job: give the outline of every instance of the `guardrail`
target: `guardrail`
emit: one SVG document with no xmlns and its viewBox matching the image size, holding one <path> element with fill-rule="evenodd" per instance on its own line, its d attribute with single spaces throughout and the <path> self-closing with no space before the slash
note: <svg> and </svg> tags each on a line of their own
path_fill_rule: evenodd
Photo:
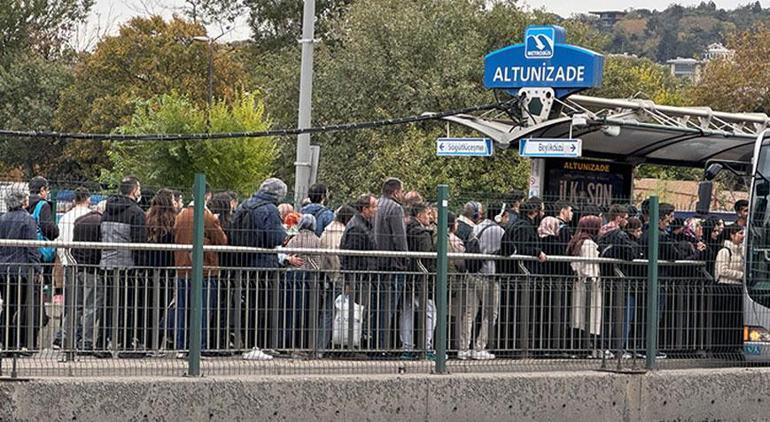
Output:
<svg viewBox="0 0 770 422">
<path fill-rule="evenodd" d="M 60 297 L 43 292 L 33 268 L 21 266 L 14 274 L 5 274 L 0 282 L 0 294 L 5 302 L 0 319 L 4 361 L 12 361 L 12 375 L 145 373 L 142 365 L 160 373 L 187 370 L 169 357 L 189 359 L 191 333 L 198 330 L 203 370 L 215 373 L 250 373 L 254 366 L 243 366 L 242 359 L 255 360 L 262 371 L 302 359 L 306 366 L 330 371 L 354 361 L 359 368 L 388 367 L 385 362 L 434 365 L 438 322 L 438 274 L 422 267 L 416 272 L 364 272 L 320 270 L 312 266 L 298 269 L 221 268 L 204 270 L 200 326 L 190 325 L 190 268 L 129 268 L 111 269 L 83 266 L 65 267 L 63 272 L 64 288 Z M 567 362 L 572 365 L 620 370 L 643 370 L 648 349 L 647 330 L 649 319 L 659 319 L 657 348 L 672 358 L 726 357 L 739 360 L 740 346 L 734 339 L 743 327 L 725 325 L 726 310 L 714 308 L 716 303 L 740 301 L 742 291 L 715 284 L 704 270 L 704 262 L 661 262 L 663 274 L 658 294 L 659 316 L 650 315 L 644 301 L 650 294 L 645 268 L 649 262 L 554 256 L 548 262 L 559 263 L 556 273 L 538 275 L 527 268 L 537 260 L 526 256 L 500 257 L 481 254 L 447 254 L 448 259 L 518 261 L 517 273 L 488 275 L 447 273 L 446 352 L 449 370 L 500 370 L 513 362 Z M 436 259 L 438 254 L 304 249 L 271 250 L 239 247 L 203 246 L 204 251 L 282 253 L 306 256 L 345 255 L 377 258 L 398 256 L 423 260 Z M 0 240 L 0 248 L 50 246 L 98 249 L 190 251 L 191 245 L 123 244 Z M 599 264 L 603 274 L 596 280 L 578 280 L 569 266 L 574 263 Z M 50 265 L 37 272 L 52 272 Z"/>
</svg>

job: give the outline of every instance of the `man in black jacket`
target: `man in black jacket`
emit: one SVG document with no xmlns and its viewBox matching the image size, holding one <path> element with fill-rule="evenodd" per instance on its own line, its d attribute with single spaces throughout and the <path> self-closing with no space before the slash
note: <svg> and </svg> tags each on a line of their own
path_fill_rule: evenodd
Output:
<svg viewBox="0 0 770 422">
<path fill-rule="evenodd" d="M 501 256 L 521 255 L 537 257 L 540 262 L 545 262 L 546 256 L 542 249 L 537 231 L 539 225 L 539 221 L 543 215 L 543 203 L 538 197 L 532 197 L 523 204 L 520 207 L 521 218 L 510 224 L 506 227 L 501 243 Z M 503 271 L 498 273 L 513 274 L 520 272 L 513 261 L 503 261 L 501 267 Z M 531 261 L 524 264 L 531 271 L 535 267 Z"/>
<path fill-rule="evenodd" d="M 0 291 L 5 302 L 2 312 L 3 322 L 7 320 L 11 322 L 8 327 L 9 332 L 5 333 L 5 324 L 0 324 L 0 344 L 6 341 L 6 335 L 8 343 L 4 345 L 6 350 L 17 351 L 23 348 L 31 349 L 35 347 L 39 324 L 39 282 L 42 271 L 40 264 L 40 253 L 36 247 L 6 247 L 0 249 Z M 37 225 L 25 208 L 28 204 L 28 194 L 21 192 L 10 192 L 5 199 L 8 212 L 0 217 L 0 239 L 19 240 L 36 240 Z M 30 283 L 33 287 L 34 299 L 28 300 L 27 293 Z M 33 325 L 33 338 L 27 338 L 27 329 L 29 325 Z M 32 309 L 26 304 L 32 302 Z M 31 315 L 33 320 L 28 320 Z M 17 339 L 17 330 L 19 334 Z"/>
<path fill-rule="evenodd" d="M 423 296 L 423 292 L 433 292 L 429 282 L 435 271 L 435 259 L 413 258 L 409 260 L 409 267 L 411 282 L 405 292 L 405 302 L 400 318 L 400 336 L 403 348 L 407 355 L 414 349 L 414 317 L 415 309 L 421 308 L 421 303 L 425 303 L 425 325 L 424 329 L 425 349 L 429 351 L 432 347 L 433 332 L 435 328 L 436 316 L 435 304 L 431 298 Z M 410 252 L 435 252 L 436 248 L 433 239 L 433 233 L 429 228 L 431 221 L 431 210 L 425 203 L 415 203 L 410 208 L 410 216 L 406 227 L 408 248 Z M 428 283 L 427 289 L 423 283 Z"/>
<path fill-rule="evenodd" d="M 340 249 L 349 250 L 371 251 L 376 250 L 376 244 L 374 238 L 372 221 L 377 211 L 377 201 L 375 196 L 371 194 L 363 194 L 356 200 L 355 207 L 357 212 L 347 225 L 342 237 Z M 342 256 L 341 261 L 342 269 L 346 271 L 357 271 L 364 272 L 377 270 L 377 261 L 373 258 L 369 257 L 349 256 Z M 354 279 L 361 279 L 368 276 L 364 274 L 354 274 Z"/>
<path fill-rule="evenodd" d="M 26 208 L 29 214 L 33 214 L 40 203 L 39 221 L 38 224 L 43 235 L 49 240 L 55 240 L 59 235 L 59 230 L 55 220 L 55 215 L 52 210 L 51 204 L 47 201 L 49 193 L 49 185 L 47 180 L 41 176 L 35 176 L 30 180 L 29 185 L 30 195 L 28 204 Z"/>
<path fill-rule="evenodd" d="M 340 249 L 344 250 L 365 251 L 373 251 L 377 249 L 372 222 L 377 212 L 377 198 L 371 194 L 362 194 L 353 205 L 357 212 L 347 224 L 340 242 Z M 378 263 L 375 257 L 342 255 L 340 260 L 346 282 L 345 294 L 349 294 L 356 290 L 367 291 L 377 278 Z M 374 348 L 378 346 L 375 339 L 377 315 L 372 306 L 376 306 L 378 297 L 375 289 L 373 289 L 369 303 L 370 312 L 369 325 L 369 348 Z"/>
<path fill-rule="evenodd" d="M 125 249 L 102 249 L 100 267 L 104 270 L 107 283 L 107 307 L 115 306 L 126 314 L 124 320 L 122 314 L 118 321 L 112 321 L 117 324 L 121 321 L 127 321 L 125 326 L 118 326 L 118 338 L 111 340 L 129 351 L 118 353 L 119 357 L 133 358 L 144 357 L 145 311 L 152 302 L 152 298 L 145 294 L 146 290 L 145 280 L 137 279 L 136 266 L 141 265 L 142 252 Z M 141 187 L 138 179 L 133 176 L 127 176 L 121 181 L 118 194 L 110 196 L 107 200 L 105 211 L 100 222 L 101 238 L 102 243 L 145 243 L 147 239 L 144 213 L 138 204 L 141 198 Z M 112 297 L 111 290 L 117 287 L 119 294 L 119 303 L 109 303 Z"/>
</svg>

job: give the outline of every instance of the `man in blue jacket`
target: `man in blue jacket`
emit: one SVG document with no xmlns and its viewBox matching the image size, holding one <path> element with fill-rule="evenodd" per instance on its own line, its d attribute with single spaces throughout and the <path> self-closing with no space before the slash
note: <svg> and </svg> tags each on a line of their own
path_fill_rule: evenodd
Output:
<svg viewBox="0 0 770 422">
<path fill-rule="evenodd" d="M 272 337 L 272 331 L 260 332 L 262 327 L 270 327 L 263 320 L 277 317 L 278 310 L 272 306 L 273 283 L 277 280 L 275 272 L 282 264 L 294 266 L 303 265 L 300 258 L 277 253 L 242 253 L 236 258 L 237 266 L 251 269 L 254 273 L 242 278 L 250 281 L 253 285 L 246 286 L 249 297 L 248 303 L 252 304 L 253 309 L 244 309 L 244 316 L 249 322 L 247 326 L 251 327 L 246 334 L 245 344 L 255 344 L 253 349 L 242 356 L 246 360 L 269 360 L 273 357 L 261 351 L 256 345 L 257 341 Z M 273 249 L 281 247 L 286 239 L 287 233 L 283 226 L 277 206 L 287 193 L 287 185 L 278 178 L 269 178 L 262 183 L 256 193 L 239 207 L 232 221 L 230 239 L 231 245 Z M 268 308 L 275 312 L 270 313 Z"/>
<path fill-rule="evenodd" d="M 3 322 L 7 317 L 10 322 L 7 335 L 8 343 L 4 345 L 5 350 L 16 351 L 35 348 L 40 321 L 39 303 L 40 286 L 42 270 L 40 263 L 41 258 L 38 249 L 34 247 L 2 247 L 0 251 L 0 291 L 4 296 Z M 33 218 L 25 209 L 29 203 L 29 196 L 24 192 L 10 192 L 5 200 L 8 212 L 0 217 L 0 239 L 27 240 L 36 240 L 37 225 Z M 0 323 L 0 344 L 6 339 L 5 326 Z M 33 339 L 28 339 L 25 327 L 33 325 Z M 34 286 L 33 290 L 34 298 L 28 301 L 27 294 L 30 283 Z M 32 309 L 29 309 L 28 303 L 32 303 Z M 31 315 L 33 320 L 28 320 Z"/>
<path fill-rule="evenodd" d="M 301 214 L 309 214 L 314 216 L 316 220 L 315 232 L 317 236 L 321 236 L 324 230 L 334 219 L 334 212 L 329 208 L 324 205 L 327 199 L 328 191 L 326 185 L 318 183 L 311 186 L 309 190 L 309 199 L 311 203 L 305 206 L 301 210 Z"/>
</svg>

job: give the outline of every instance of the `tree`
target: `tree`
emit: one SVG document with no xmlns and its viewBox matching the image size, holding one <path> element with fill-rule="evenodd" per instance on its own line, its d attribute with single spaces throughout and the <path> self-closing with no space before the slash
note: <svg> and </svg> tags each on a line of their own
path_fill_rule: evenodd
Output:
<svg viewBox="0 0 770 422">
<path fill-rule="evenodd" d="M 302 26 L 303 0 L 242 0 L 244 5 L 249 11 L 249 23 L 252 30 L 254 40 L 261 50 L 279 49 L 296 44 L 296 40 L 302 35 Z M 316 13 L 315 30 L 315 37 L 330 42 L 331 28 L 333 21 L 343 16 L 347 8 L 354 0 L 315 0 Z"/>
<path fill-rule="evenodd" d="M 62 131 L 107 133 L 118 127 L 129 123 L 137 102 L 175 91 L 183 95 L 194 105 L 202 107 L 207 101 L 209 46 L 205 43 L 195 42 L 194 37 L 206 36 L 206 31 L 202 24 L 190 22 L 176 17 L 168 21 L 155 16 L 147 18 L 134 18 L 121 27 L 117 35 L 105 37 L 97 45 L 93 53 L 82 55 L 74 70 L 75 76 L 74 82 L 64 90 L 56 115 L 55 127 Z M 213 57 L 213 85 L 215 98 L 232 99 L 238 90 L 248 85 L 244 70 L 229 48 L 215 43 L 212 47 Z M 99 167 L 108 165 L 102 144 L 94 143 L 72 142 L 64 150 L 65 164 L 84 177 L 96 177 L 99 173 Z"/>
<path fill-rule="evenodd" d="M 40 54 L 48 58 L 55 57 L 62 49 L 72 30 L 86 18 L 94 0 L 21 1 L 17 0 L 0 0 L 0 57 L 7 59 L 17 53 L 29 50 Z"/>
<path fill-rule="evenodd" d="M 359 0 L 351 3 L 342 19 L 335 20 L 329 36 L 335 42 L 318 44 L 315 55 L 314 102 L 314 125 L 390 118 L 495 102 L 494 96 L 482 86 L 483 56 L 491 51 L 522 40 L 524 29 L 528 23 L 564 23 L 558 18 L 548 14 L 523 12 L 511 1 L 486 2 L 482 1 L 459 2 L 448 0 L 414 1 Z M 410 187 L 417 186 L 430 192 L 439 181 L 462 187 L 464 191 L 501 193 L 526 186 L 528 161 L 499 148 L 494 159 L 448 159 L 435 157 L 435 138 L 446 131 L 443 121 L 423 124 L 353 132 L 313 135 L 313 142 L 321 145 L 320 178 L 345 198 L 364 191 L 377 191 L 384 175 L 403 175 Z M 257 50 L 253 68 L 257 85 L 271 87 L 265 100 L 277 125 L 290 128 L 296 124 L 299 51 L 288 50 L 263 54 Z M 281 142 L 278 174 L 290 183 L 293 179 L 295 142 Z M 575 31 L 570 33 L 570 41 L 595 48 L 606 41 L 589 28 L 574 25 Z M 453 135 L 479 136 L 454 124 L 449 127 Z"/>
<path fill-rule="evenodd" d="M 25 54 L 19 53 L 13 57 L 8 66 L 0 66 L 0 119 L 3 129 L 20 130 L 36 129 L 41 130 L 51 130 L 54 112 L 59 102 L 59 94 L 71 81 L 71 75 L 65 65 L 60 62 L 47 61 L 35 53 Z M 45 174 L 54 179 L 66 173 L 67 168 L 61 168 L 56 157 L 61 155 L 65 145 L 46 139 L 0 138 L 0 160 L 6 169 L 21 168 L 28 177 L 39 172 Z"/>
<path fill-rule="evenodd" d="M 115 142 L 107 152 L 113 168 L 103 171 L 103 181 L 115 183 L 127 174 L 136 174 L 147 186 L 162 186 L 185 187 L 191 186 L 196 172 L 204 172 L 211 187 L 236 190 L 243 194 L 252 193 L 261 181 L 272 174 L 276 149 L 273 138 L 239 138 L 224 140 L 159 142 Z M 198 133 L 206 131 L 206 110 L 178 93 L 159 96 L 138 104 L 129 124 L 119 128 L 118 132 L 126 134 L 153 133 Z M 211 131 L 216 132 L 266 131 L 270 125 L 263 103 L 256 94 L 238 94 L 231 104 L 219 99 L 210 109 Z"/>
<path fill-rule="evenodd" d="M 632 57 L 614 56 L 608 56 L 605 61 L 603 81 L 602 87 L 591 91 L 591 95 L 613 98 L 625 98 L 638 97 L 651 100 L 658 104 L 673 105 L 682 105 L 684 101 L 682 83 L 673 76 L 666 67 L 653 62 L 647 59 L 640 59 Z"/>
<path fill-rule="evenodd" d="M 692 103 L 697 105 L 708 106 L 721 111 L 738 112 L 758 112 L 770 114 L 770 67 L 767 63 L 767 59 L 770 55 L 770 29 L 761 24 L 750 30 L 733 35 L 728 42 L 728 47 L 735 50 L 735 55 L 733 59 L 714 60 L 708 63 L 702 73 L 701 79 L 691 90 Z"/>
</svg>

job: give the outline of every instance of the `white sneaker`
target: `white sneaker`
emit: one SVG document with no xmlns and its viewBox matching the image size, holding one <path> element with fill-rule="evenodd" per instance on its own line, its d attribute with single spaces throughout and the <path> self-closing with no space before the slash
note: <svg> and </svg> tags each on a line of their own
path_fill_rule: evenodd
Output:
<svg viewBox="0 0 770 422">
<path fill-rule="evenodd" d="M 472 351 L 471 354 L 471 358 L 475 360 L 490 360 L 495 359 L 495 355 L 491 353 L 484 350 L 478 351 Z"/>
<path fill-rule="evenodd" d="M 187 359 L 187 354 L 183 352 L 178 352 L 176 355 L 176 359 L 182 360 Z"/>
<path fill-rule="evenodd" d="M 457 352 L 457 358 L 460 360 L 466 360 L 471 358 L 472 356 L 472 352 L 469 350 L 462 351 L 462 350 Z"/>
<path fill-rule="evenodd" d="M 242 355 L 242 359 L 245 360 L 268 361 L 273 359 L 273 357 L 263 352 L 257 348 L 255 348 L 250 351 Z"/>
</svg>

